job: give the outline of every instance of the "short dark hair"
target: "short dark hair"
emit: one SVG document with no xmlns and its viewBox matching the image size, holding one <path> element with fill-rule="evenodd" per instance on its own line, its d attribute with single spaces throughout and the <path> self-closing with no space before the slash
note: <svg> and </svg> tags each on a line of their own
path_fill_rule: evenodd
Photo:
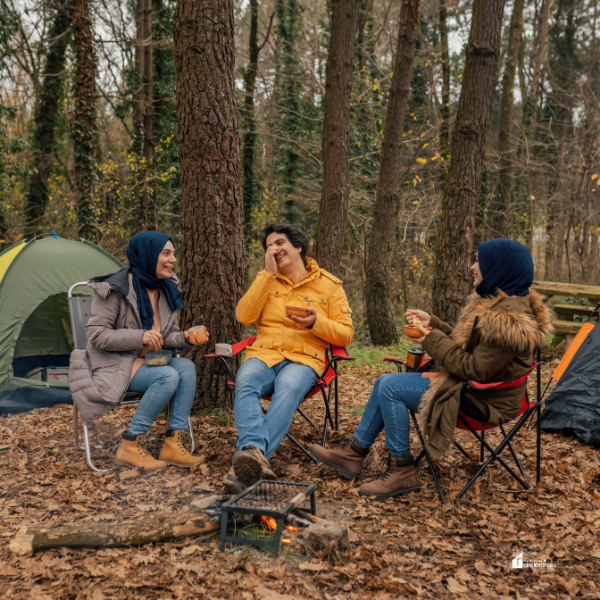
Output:
<svg viewBox="0 0 600 600">
<path fill-rule="evenodd" d="M 283 223 L 273 223 L 266 226 L 260 237 L 261 243 L 265 252 L 267 248 L 266 241 L 269 235 L 273 233 L 281 233 L 285 234 L 290 243 L 296 248 L 301 247 L 300 255 L 303 261 L 305 266 L 307 266 L 306 254 L 308 246 L 308 241 L 306 236 L 294 225 Z"/>
</svg>

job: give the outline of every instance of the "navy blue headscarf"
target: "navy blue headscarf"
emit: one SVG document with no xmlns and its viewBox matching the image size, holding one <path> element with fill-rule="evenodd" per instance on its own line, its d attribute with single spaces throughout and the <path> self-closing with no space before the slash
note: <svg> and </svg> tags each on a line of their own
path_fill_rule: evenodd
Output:
<svg viewBox="0 0 600 600">
<path fill-rule="evenodd" d="M 167 242 L 173 240 L 168 235 L 153 231 L 138 233 L 130 239 L 126 253 L 133 279 L 133 283 L 137 298 L 138 310 L 140 315 L 142 328 L 146 330 L 151 330 L 154 322 L 152 303 L 146 289 L 160 289 L 172 310 L 183 309 L 182 294 L 174 283 L 169 279 L 161 279 L 156 277 L 156 271 L 158 258 Z"/>
<path fill-rule="evenodd" d="M 483 281 L 476 287 L 476 291 L 481 297 L 498 296 L 498 289 L 510 296 L 515 295 L 521 297 L 527 295 L 534 278 L 534 264 L 530 253 L 527 247 L 520 243 L 509 239 L 495 239 L 478 243 L 478 259 Z"/>
</svg>

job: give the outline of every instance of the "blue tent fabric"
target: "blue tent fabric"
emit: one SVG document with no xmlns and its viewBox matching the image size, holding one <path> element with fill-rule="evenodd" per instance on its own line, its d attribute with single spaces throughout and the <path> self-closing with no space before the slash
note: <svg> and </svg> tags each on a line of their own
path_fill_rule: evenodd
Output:
<svg viewBox="0 0 600 600">
<path fill-rule="evenodd" d="M 29 411 L 38 408 L 48 408 L 58 404 L 72 404 L 72 398 L 69 388 L 57 388 L 49 387 L 47 388 L 19 388 L 0 392 L 0 415 L 12 414 Z"/>
<path fill-rule="evenodd" d="M 541 427 L 543 431 L 571 436 L 575 436 L 579 441 L 600 448 L 600 322 L 590 332 L 583 342 L 546 402 L 546 406 L 541 417 Z"/>
</svg>

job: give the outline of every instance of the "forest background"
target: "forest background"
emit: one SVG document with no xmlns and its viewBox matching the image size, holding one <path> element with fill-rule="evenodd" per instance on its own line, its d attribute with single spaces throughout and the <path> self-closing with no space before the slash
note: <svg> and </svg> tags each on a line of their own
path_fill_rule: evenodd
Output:
<svg viewBox="0 0 600 600">
<path fill-rule="evenodd" d="M 175 0 L 0 0 L 0 249 L 47 230 L 90 239 L 123 260 L 129 237 L 144 228 L 169 232 L 179 245 L 186 220 L 177 124 L 176 81 L 177 54 L 172 38 L 177 9 Z M 245 263 L 231 274 L 251 281 L 264 262 L 258 234 L 269 221 L 292 221 L 309 235 L 311 256 L 340 253 L 338 264 L 325 265 L 341 277 L 353 308 L 357 341 L 384 344 L 398 340 L 392 326 L 376 328 L 367 318 L 369 295 L 379 287 L 369 282 L 369 265 L 376 263 L 373 242 L 386 219 L 375 219 L 378 177 L 386 166 L 382 151 L 402 10 L 413 3 L 390 0 L 350 0 L 358 6 L 349 103 L 349 214 L 339 242 L 325 251 L 317 246 L 321 198 L 325 192 L 323 143 L 328 53 L 335 51 L 331 38 L 334 1 L 318 0 L 237 0 L 233 1 L 234 79 L 240 146 L 240 176 L 244 210 L 243 253 L 231 251 Z M 491 237 L 511 237 L 528 245 L 535 259 L 537 279 L 597 284 L 600 278 L 599 241 L 600 49 L 598 43 L 599 0 L 514 0 L 505 3 L 490 122 L 474 224 L 472 257 L 478 241 Z M 442 212 L 442 199 L 452 152 L 454 122 L 463 84 L 467 42 L 472 26 L 472 2 L 461 0 L 422 0 L 415 24 L 414 57 L 402 129 L 397 217 L 386 218 L 392 234 L 383 245 L 387 311 L 398 326 L 406 306 L 430 307 Z M 187 79 L 186 63 L 181 59 L 178 76 Z M 185 2 L 181 2 L 180 23 L 184 23 Z M 183 320 L 200 319 L 202 311 Z"/>
</svg>

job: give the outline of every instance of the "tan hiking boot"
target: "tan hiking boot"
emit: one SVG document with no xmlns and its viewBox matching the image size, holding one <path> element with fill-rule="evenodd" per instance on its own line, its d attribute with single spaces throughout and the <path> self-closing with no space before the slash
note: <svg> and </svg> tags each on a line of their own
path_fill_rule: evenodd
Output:
<svg viewBox="0 0 600 600">
<path fill-rule="evenodd" d="M 262 479 L 276 480 L 277 476 L 273 472 L 269 463 L 260 449 L 254 446 L 248 446 L 234 454 L 232 461 L 235 476 L 247 486 L 249 486 Z"/>
<path fill-rule="evenodd" d="M 232 466 L 223 479 L 222 482 L 227 491 L 235 495 L 239 494 L 244 491 L 247 487 L 244 482 L 237 478 L 234 471 Z"/>
<path fill-rule="evenodd" d="M 203 458 L 193 456 L 185 447 L 183 443 L 183 433 L 178 430 L 168 430 L 166 434 L 164 443 L 159 456 L 160 460 L 164 461 L 168 464 L 181 468 L 189 468 L 193 466 L 204 462 Z"/>
<path fill-rule="evenodd" d="M 370 449 L 361 447 L 355 440 L 349 446 L 336 450 L 330 450 L 316 444 L 310 445 L 309 452 L 322 463 L 337 470 L 345 479 L 352 479 L 359 476 L 362 471 L 364 460 Z"/>
<path fill-rule="evenodd" d="M 168 467 L 167 463 L 161 460 L 154 459 L 151 455 L 139 442 L 142 435 L 133 435 L 123 431 L 121 444 L 117 452 L 114 463 L 119 466 L 123 467 L 136 468 L 148 472 L 153 472 L 163 470 Z"/>
<path fill-rule="evenodd" d="M 388 465 L 386 470 L 379 479 L 362 485 L 359 490 L 360 495 L 372 496 L 381 499 L 398 496 L 412 492 L 420 491 L 417 475 L 414 464 L 414 456 L 411 455 L 407 457 L 401 458 L 394 457 L 390 455 L 388 458 Z"/>
</svg>

